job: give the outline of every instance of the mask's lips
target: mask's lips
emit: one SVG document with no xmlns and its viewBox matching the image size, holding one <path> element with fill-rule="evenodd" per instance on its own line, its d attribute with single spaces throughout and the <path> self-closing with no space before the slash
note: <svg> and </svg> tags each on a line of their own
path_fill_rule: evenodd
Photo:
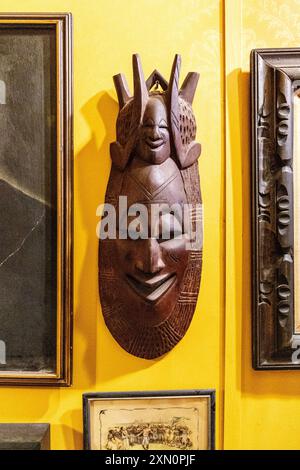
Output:
<svg viewBox="0 0 300 470">
<path fill-rule="evenodd" d="M 170 274 L 158 275 L 146 280 L 137 279 L 137 278 L 130 275 L 126 275 L 127 281 L 136 293 L 142 297 L 146 300 L 150 302 L 155 302 L 169 289 L 176 279 L 176 273 L 172 273 Z"/>
<path fill-rule="evenodd" d="M 152 140 L 147 138 L 146 140 L 146 144 L 153 150 L 155 150 L 161 147 L 164 143 L 164 139 L 162 139 Z"/>
</svg>

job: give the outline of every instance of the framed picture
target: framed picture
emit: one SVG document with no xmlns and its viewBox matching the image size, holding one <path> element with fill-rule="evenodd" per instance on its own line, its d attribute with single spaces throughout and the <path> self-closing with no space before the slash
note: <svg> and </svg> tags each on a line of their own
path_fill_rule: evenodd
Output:
<svg viewBox="0 0 300 470">
<path fill-rule="evenodd" d="M 0 196 L 1 230 L 0 265 L 0 385 L 71 385 L 72 315 L 72 83 L 71 14 L 1 14 L 0 19 Z"/>
<path fill-rule="evenodd" d="M 84 431 L 84 446 L 86 450 L 203 450 L 214 449 L 215 443 L 215 392 L 211 390 L 180 390 L 178 391 L 142 392 L 114 393 L 88 393 L 83 395 Z"/>
<path fill-rule="evenodd" d="M 300 363 L 300 140 L 300 49 L 256 49 L 251 54 L 252 103 L 252 179 L 253 197 L 252 216 L 253 238 L 253 365 L 255 369 L 300 369 Z"/>
</svg>

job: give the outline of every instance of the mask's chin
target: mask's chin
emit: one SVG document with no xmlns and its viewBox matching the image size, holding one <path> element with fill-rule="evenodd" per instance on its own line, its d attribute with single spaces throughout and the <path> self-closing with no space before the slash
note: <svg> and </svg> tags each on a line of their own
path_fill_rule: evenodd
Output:
<svg viewBox="0 0 300 470">
<path fill-rule="evenodd" d="M 159 274 L 147 279 L 129 274 L 126 275 L 126 280 L 129 285 L 133 291 L 137 294 L 145 301 L 151 304 L 157 303 L 169 290 L 174 284 L 177 278 L 176 273 L 168 273 L 164 274 Z"/>
<path fill-rule="evenodd" d="M 166 148 L 166 143 L 163 141 L 154 142 L 150 144 L 147 141 L 142 144 L 140 148 L 138 148 L 138 154 L 143 160 L 153 164 L 160 164 L 164 162 L 169 156 L 170 152 L 170 148 Z"/>
</svg>

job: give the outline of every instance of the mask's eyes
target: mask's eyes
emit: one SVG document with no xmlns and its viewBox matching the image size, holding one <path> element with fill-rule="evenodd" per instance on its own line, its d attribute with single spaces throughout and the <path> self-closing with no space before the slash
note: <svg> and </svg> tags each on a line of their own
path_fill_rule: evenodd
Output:
<svg viewBox="0 0 300 470">
<path fill-rule="evenodd" d="M 143 123 L 143 127 L 146 128 L 152 128 L 154 125 L 154 121 L 152 119 L 148 119 L 144 122 Z"/>
<path fill-rule="evenodd" d="M 161 120 L 160 125 L 159 123 L 159 128 L 162 129 L 168 129 L 168 125 L 165 120 Z"/>
<path fill-rule="evenodd" d="M 147 119 L 144 123 L 143 121 L 143 127 L 146 128 L 152 128 L 158 125 L 151 119 Z M 166 121 L 163 119 L 162 119 L 159 124 L 158 127 L 161 129 L 168 129 L 168 125 Z"/>
<path fill-rule="evenodd" d="M 159 226 L 159 228 L 158 241 L 162 241 L 161 242 L 179 237 L 183 235 L 182 225 L 176 217 L 172 214 L 163 214 L 160 219 Z"/>
</svg>

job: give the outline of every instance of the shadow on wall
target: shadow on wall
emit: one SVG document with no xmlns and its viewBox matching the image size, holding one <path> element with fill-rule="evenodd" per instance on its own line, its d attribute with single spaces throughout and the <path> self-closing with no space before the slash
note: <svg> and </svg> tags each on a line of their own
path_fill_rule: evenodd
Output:
<svg viewBox="0 0 300 470">
<path fill-rule="evenodd" d="M 77 309 L 75 317 L 75 328 L 74 361 L 77 365 L 74 369 L 74 387 L 83 388 L 87 390 L 95 385 L 151 366 L 155 361 L 148 361 L 131 356 L 118 345 L 106 328 L 101 312 L 98 289 L 98 240 L 96 236 L 96 226 L 99 220 L 96 216 L 96 210 L 99 204 L 104 202 L 106 189 L 111 165 L 109 146 L 115 139 L 115 127 L 118 110 L 118 103 L 112 98 L 108 92 L 100 92 L 87 102 L 81 110 L 91 130 L 91 140 L 75 155 L 75 222 L 81 219 L 80 225 L 84 227 L 84 233 L 79 240 L 75 224 L 75 249 L 78 254 L 82 248 L 78 245 L 84 245 L 83 261 L 79 269 L 75 266 L 75 270 L 80 269 L 79 282 L 77 289 Z M 100 331 L 100 344 L 97 346 L 97 331 Z M 82 355 L 76 360 L 76 354 Z M 84 350 L 83 357 L 81 343 Z"/>
<path fill-rule="evenodd" d="M 62 430 L 64 437 L 63 441 L 65 445 L 66 449 L 74 449 L 79 450 L 83 449 L 83 433 L 76 430 L 76 426 L 83 421 L 82 415 L 83 415 L 82 410 L 73 410 L 68 412 L 63 415 L 62 420 L 68 423 L 68 425 L 59 425 L 57 431 L 57 432 Z M 52 432 L 56 432 L 55 425 L 51 431 Z"/>
<path fill-rule="evenodd" d="M 98 262 L 97 258 L 98 242 L 96 235 L 96 210 L 98 205 L 104 201 L 105 191 L 110 169 L 109 148 L 110 141 L 114 140 L 117 109 L 117 103 L 105 92 L 101 92 L 89 100 L 84 106 L 81 111 L 88 124 L 91 131 L 91 140 L 75 155 L 75 224 L 80 218 L 84 233 L 81 239 L 75 238 L 75 243 L 84 245 L 83 261 L 81 266 L 77 291 L 78 296 L 75 326 L 75 340 L 80 347 L 81 340 L 84 346 L 84 355 L 76 362 L 80 364 L 74 371 L 74 386 L 85 387 L 92 386 L 96 383 L 97 339 L 97 330 L 100 326 L 98 287 Z M 97 139 L 99 135 L 104 137 L 100 149 Z M 77 351 L 75 343 L 74 351 L 75 355 Z M 77 233 L 75 225 L 75 237 Z M 76 248 L 79 253 L 80 247 Z"/>
<path fill-rule="evenodd" d="M 237 349 L 236 353 L 237 373 L 237 384 L 240 384 L 242 393 L 252 395 L 284 396 L 288 395 L 298 397 L 300 392 L 299 371 L 255 371 L 252 367 L 251 349 L 252 345 L 251 318 L 252 310 L 251 294 L 252 269 L 251 264 L 252 260 L 251 233 L 251 130 L 250 115 L 251 111 L 250 98 L 250 74 L 237 69 L 228 76 L 229 94 L 228 92 L 229 125 L 230 139 L 233 144 L 231 151 L 231 161 L 233 188 L 233 195 L 242 195 L 241 202 L 235 196 L 234 201 L 235 246 L 236 274 L 241 276 L 239 283 L 240 288 L 235 292 L 237 309 Z M 233 89 L 238 89 L 238 103 L 231 102 L 231 97 L 235 95 Z M 238 238 L 242 232 L 242 241 Z"/>
</svg>

